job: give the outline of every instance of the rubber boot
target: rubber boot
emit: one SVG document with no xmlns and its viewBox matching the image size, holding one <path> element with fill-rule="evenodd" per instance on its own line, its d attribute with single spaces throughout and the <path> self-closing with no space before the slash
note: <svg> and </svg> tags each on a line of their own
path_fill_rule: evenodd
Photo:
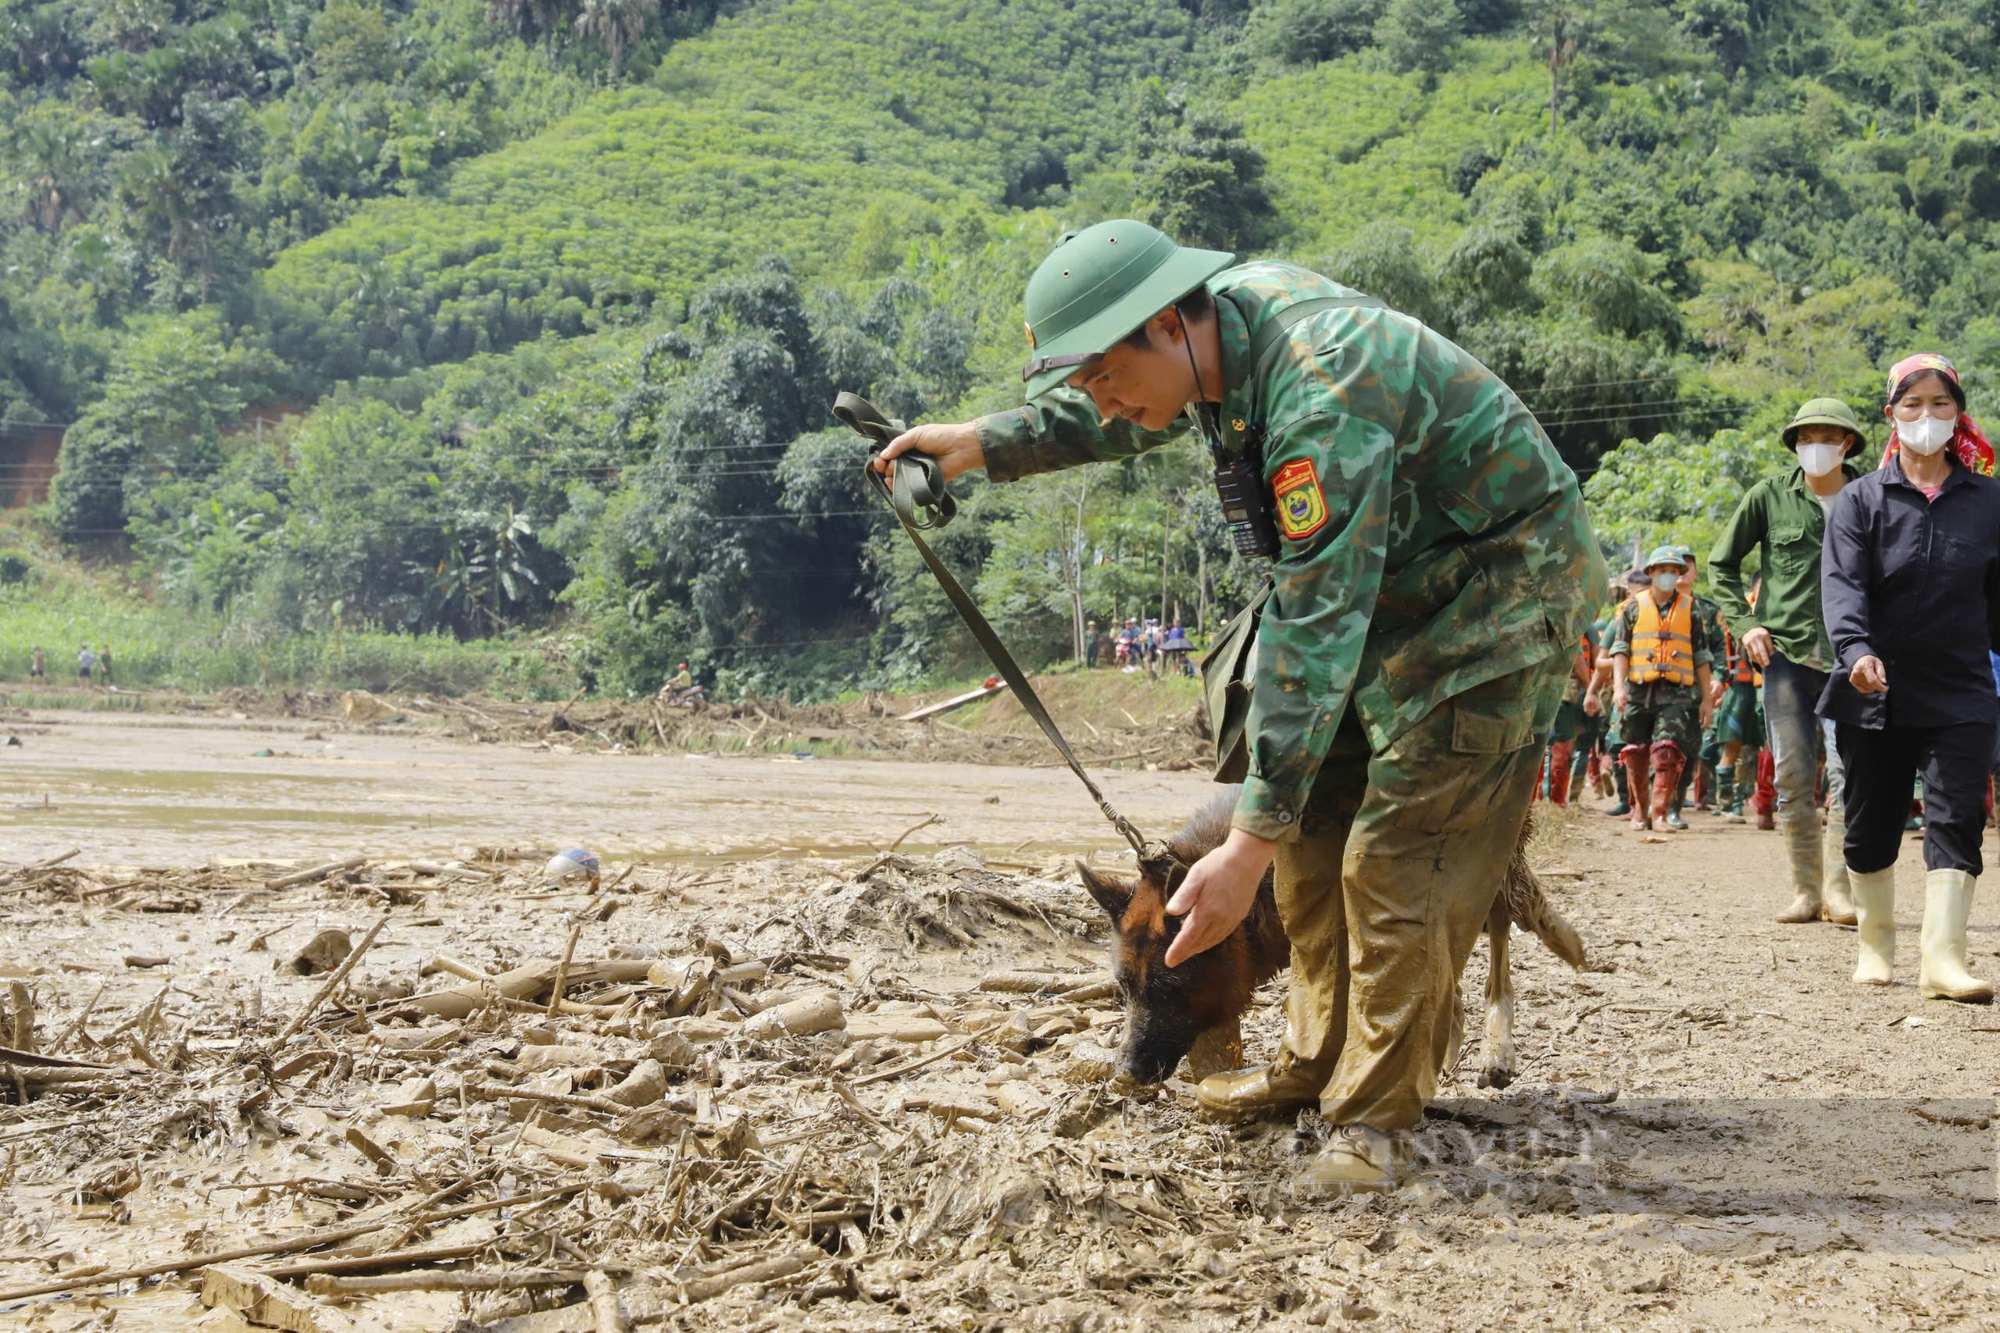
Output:
<svg viewBox="0 0 2000 1333">
<path fill-rule="evenodd" d="M 1655 742 L 1651 748 L 1653 825 L 1656 829 L 1686 826 L 1670 821 L 1674 799 L 1686 760 L 1679 747 L 1670 742 Z"/>
<path fill-rule="evenodd" d="M 1697 765 L 1685 762 L 1679 772 L 1670 796 L 1664 826 L 1677 831 L 1684 831 L 1687 827 L 1683 813 L 1686 806 L 1693 773 Z M 1657 755 L 1654 761 L 1656 773 L 1661 765 Z"/>
<path fill-rule="evenodd" d="M 1630 790 L 1627 766 L 1623 759 L 1623 749 L 1621 749 L 1611 767 L 1613 771 L 1613 781 L 1617 799 L 1614 805 L 1603 813 L 1609 816 L 1614 817 L 1623 817 L 1631 813 Z"/>
<path fill-rule="evenodd" d="M 1892 866 L 1879 871 L 1864 873 L 1849 871 L 1849 879 L 1857 916 L 1859 948 L 1858 964 L 1852 978 L 1855 983 L 1885 986 L 1892 982 L 1896 935 L 1893 913 L 1895 895 L 1894 870 Z"/>
<path fill-rule="evenodd" d="M 1626 745 L 1620 753 L 1629 791 L 1631 828 L 1637 831 L 1647 831 L 1653 827 L 1648 810 L 1650 759 L 1646 746 Z"/>
<path fill-rule="evenodd" d="M 1735 791 L 1735 774 L 1733 769 L 1718 769 L 1717 784 L 1717 799 L 1714 813 L 1725 822 L 1740 823 L 1744 821 L 1737 807 Z"/>
<path fill-rule="evenodd" d="M 1929 871 L 1925 883 L 1925 906 L 1920 936 L 1921 950 L 1919 993 L 1923 999 L 1943 999 L 1971 1003 L 1990 1003 L 1995 995 L 1991 983 L 1973 977 L 1967 970 L 1967 926 L 1976 879 L 1966 872 L 1942 869 Z"/>
<path fill-rule="evenodd" d="M 1822 861 L 1824 868 L 1822 895 L 1824 919 L 1838 925 L 1856 925 L 1856 913 L 1843 853 L 1846 828 L 1843 804 L 1837 801 L 1829 804 L 1823 842 Z"/>
<path fill-rule="evenodd" d="M 1413 1156 L 1413 1137 L 1409 1130 L 1384 1132 L 1362 1124 L 1339 1125 L 1327 1145 L 1293 1181 L 1294 1194 L 1305 1199 L 1336 1197 L 1362 1192 L 1383 1193 L 1396 1189 L 1403 1170 Z"/>
<path fill-rule="evenodd" d="M 1705 760 L 1694 767 L 1693 790 L 1693 806 L 1697 812 L 1706 812 L 1712 809 L 1711 801 L 1713 795 L 1711 777 L 1713 770 L 1712 766 Z"/>
<path fill-rule="evenodd" d="M 1801 820 L 1788 820 L 1784 826 L 1795 894 L 1790 906 L 1774 918 L 1777 922 L 1793 924 L 1818 921 L 1823 913 L 1822 836 L 1816 820 L 1809 818 Z"/>
<path fill-rule="evenodd" d="M 1759 749 L 1755 768 L 1756 776 L 1755 789 L 1752 804 L 1757 816 L 1756 825 L 1759 830 L 1770 831 L 1776 828 L 1775 813 L 1777 798 L 1775 783 L 1775 761 L 1769 749 Z"/>
<path fill-rule="evenodd" d="M 1571 772 L 1573 742 L 1562 741 L 1552 743 L 1548 756 L 1549 776 L 1549 801 L 1553 806 L 1567 806 Z"/>
</svg>

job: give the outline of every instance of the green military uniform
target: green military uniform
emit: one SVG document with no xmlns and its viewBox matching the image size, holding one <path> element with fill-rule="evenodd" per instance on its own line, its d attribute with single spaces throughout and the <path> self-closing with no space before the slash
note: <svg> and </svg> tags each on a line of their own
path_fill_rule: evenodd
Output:
<svg viewBox="0 0 2000 1333">
<path fill-rule="evenodd" d="M 1606 578 L 1572 473 L 1518 397 L 1474 358 L 1422 324 L 1300 267 L 1262 261 L 1199 274 L 1213 296 L 1222 367 L 1219 405 L 1203 405 L 1203 433 L 1235 452 L 1258 424 L 1266 429 L 1261 461 L 1282 541 L 1257 645 L 1248 728 L 1250 766 L 1234 826 L 1277 843 L 1276 894 L 1294 950 L 1288 1032 L 1272 1075 L 1318 1089 L 1321 1109 L 1333 1124 L 1388 1132 L 1417 1124 L 1460 1023 L 1457 982 L 1517 841 L 1572 649 Z M 1096 460 L 1128 457 L 1173 437 L 1100 418 L 1089 396 L 1059 384 L 1093 347 L 1075 331 L 1069 280 L 1102 281 L 1107 247 L 1123 240 L 1132 264 L 1156 232 L 1120 221 L 1065 238 L 1028 287 L 1029 336 L 1042 356 L 1027 371 L 1033 402 L 977 424 L 989 478 L 1001 481 Z M 1257 365 L 1249 357 L 1257 332 L 1296 302 L 1321 297 L 1344 302 L 1296 322 Z M 1099 351 L 1186 292 L 1154 288 L 1129 322 L 1092 332 Z"/>
<path fill-rule="evenodd" d="M 1714 740 L 1714 718 L 1712 714 L 1710 726 L 1700 732 L 1695 750 L 1687 751 L 1690 761 L 1682 773 L 1672 804 L 1672 817 L 1679 821 L 1689 787 L 1697 775 L 1697 765 L 1705 765 L 1712 769 L 1716 759 Z M 1694 617 L 1708 625 L 1710 641 L 1717 647 L 1717 655 L 1712 667 L 1719 672 L 1725 668 L 1727 638 L 1718 603 L 1698 593 L 1693 595 Z M 1683 556 L 1692 557 L 1690 548 L 1680 547 Z"/>
</svg>

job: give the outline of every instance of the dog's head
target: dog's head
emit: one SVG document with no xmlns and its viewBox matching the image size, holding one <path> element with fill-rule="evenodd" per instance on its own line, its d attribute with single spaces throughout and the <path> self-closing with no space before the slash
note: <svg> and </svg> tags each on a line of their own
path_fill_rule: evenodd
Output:
<svg viewBox="0 0 2000 1333">
<path fill-rule="evenodd" d="M 1253 988 L 1242 926 L 1221 944 L 1169 968 L 1164 959 L 1183 921 L 1165 909 L 1186 874 L 1186 867 L 1173 860 L 1143 863 L 1136 877 L 1111 876 L 1077 865 L 1085 887 L 1111 917 L 1114 934 L 1111 949 L 1112 972 L 1126 1010 L 1125 1035 L 1119 1058 L 1120 1073 L 1142 1084 L 1159 1083 L 1170 1077 L 1203 1031 L 1234 1021 L 1247 1006 Z"/>
</svg>

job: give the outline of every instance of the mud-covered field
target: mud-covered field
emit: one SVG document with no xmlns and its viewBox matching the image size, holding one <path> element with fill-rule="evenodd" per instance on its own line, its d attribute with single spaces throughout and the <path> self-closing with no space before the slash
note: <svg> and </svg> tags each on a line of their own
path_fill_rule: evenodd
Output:
<svg viewBox="0 0 2000 1333">
<path fill-rule="evenodd" d="M 1316 1117 L 1230 1128 L 1196 1117 L 1185 1084 L 1125 1095 L 1107 1082 L 1121 1019 L 1104 981 L 1102 920 L 1067 868 L 1072 855 L 1116 848 L 1060 771 L 933 764 L 568 755 L 425 739 L 335 737 L 358 752 L 313 822 L 310 773 L 280 779 L 237 750 L 283 747 L 288 731 L 116 731 L 123 720 L 58 720 L 0 762 L 0 908 L 0 1173 L 0 1327 L 39 1329 L 836 1329 L 1575 1328 L 2000 1328 L 1994 1122 L 2000 1022 L 1992 1010 L 1919 1002 L 1913 989 L 1921 864 L 1913 841 L 1903 862 L 1902 983 L 1884 992 L 1851 987 L 1852 932 L 1769 923 L 1786 894 L 1780 837 L 1698 816 L 1697 831 L 1653 845 L 1594 814 L 1547 820 L 1537 857 L 1550 894 L 1590 943 L 1591 969 L 1574 974 L 1525 936 L 1515 942 L 1521 1081 L 1502 1093 L 1476 1089 L 1477 1030 L 1424 1125 L 1413 1183 L 1391 1197 L 1302 1207 L 1286 1183 L 1324 1132 Z M 1151 832 L 1193 807 L 1204 788 L 1187 774 L 1129 772 L 1112 794 Z M 546 853 L 588 837 L 608 852 L 598 884 L 545 882 Z M 1988 898 L 1973 914 L 1974 971 L 2000 972 L 2000 914 Z M 1279 990 L 1267 987 L 1246 1026 L 1253 1060 L 1276 1041 Z M 381 823 L 349 819 L 376 789 Z"/>
</svg>

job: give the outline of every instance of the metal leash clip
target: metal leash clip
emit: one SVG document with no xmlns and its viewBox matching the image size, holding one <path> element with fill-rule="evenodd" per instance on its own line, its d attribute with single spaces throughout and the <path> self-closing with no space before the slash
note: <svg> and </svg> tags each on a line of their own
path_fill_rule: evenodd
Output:
<svg viewBox="0 0 2000 1333">
<path fill-rule="evenodd" d="M 902 521 L 921 532 L 943 528 L 957 515 L 957 501 L 948 491 L 940 463 L 934 458 L 917 450 L 906 453 L 891 461 L 891 481 L 886 483 L 873 464 L 883 449 L 908 428 L 901 420 L 885 417 L 872 403 L 856 394 L 840 392 L 832 409 L 837 419 L 873 443 L 865 466 L 870 483 L 888 499 Z"/>
</svg>

